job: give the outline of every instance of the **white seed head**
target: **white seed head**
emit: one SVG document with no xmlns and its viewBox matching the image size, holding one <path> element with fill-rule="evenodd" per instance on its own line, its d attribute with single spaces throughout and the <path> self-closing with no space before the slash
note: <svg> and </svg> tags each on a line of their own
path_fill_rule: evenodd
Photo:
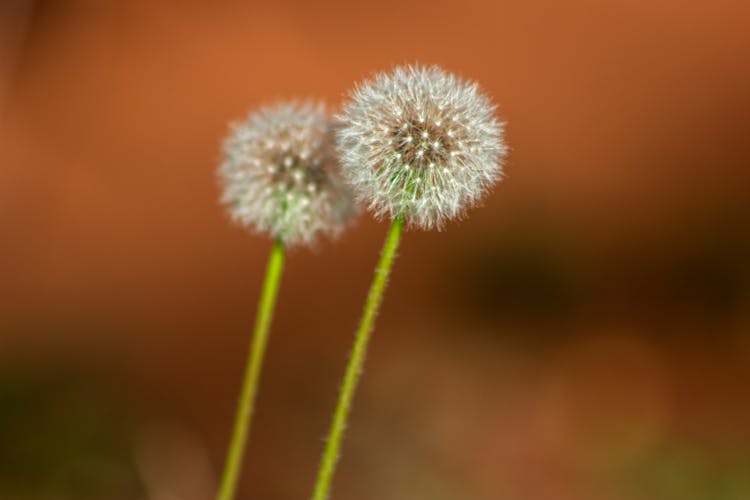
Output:
<svg viewBox="0 0 750 500">
<path fill-rule="evenodd" d="M 447 221 L 461 216 L 466 209 L 476 204 L 503 173 L 501 162 L 507 152 L 503 139 L 503 125 L 494 116 L 495 109 L 488 97 L 482 94 L 475 83 L 461 80 L 437 67 L 406 66 L 396 68 L 392 73 L 382 73 L 356 87 L 339 116 L 342 125 L 337 129 L 336 138 L 344 175 L 353 187 L 357 197 L 379 217 L 388 216 L 392 218 L 403 215 L 410 225 L 426 229 L 441 228 Z"/>
<path fill-rule="evenodd" d="M 341 232 L 355 211 L 352 194 L 341 178 L 334 158 L 332 124 L 322 105 L 310 102 L 290 102 L 253 112 L 243 121 L 232 125 L 230 133 L 223 146 L 223 160 L 219 168 L 219 176 L 223 190 L 221 201 L 227 206 L 232 218 L 243 226 L 267 233 L 289 246 L 301 244 L 312 245 L 321 233 L 334 236 Z"/>
</svg>

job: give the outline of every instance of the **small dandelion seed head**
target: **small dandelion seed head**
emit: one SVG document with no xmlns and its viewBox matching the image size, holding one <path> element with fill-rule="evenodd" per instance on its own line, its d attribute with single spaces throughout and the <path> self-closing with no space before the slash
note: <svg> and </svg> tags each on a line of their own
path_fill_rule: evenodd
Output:
<svg viewBox="0 0 750 500">
<path fill-rule="evenodd" d="M 405 66 L 388 73 L 382 73 L 361 84 L 352 92 L 339 117 L 342 124 L 336 131 L 336 140 L 344 175 L 353 187 L 356 196 L 379 217 L 388 216 L 392 218 L 403 215 L 410 225 L 426 229 L 441 228 L 447 221 L 461 216 L 466 209 L 476 204 L 502 174 L 502 160 L 508 152 L 503 139 L 503 124 L 496 119 L 494 106 L 474 83 L 463 80 L 436 67 Z"/>
<path fill-rule="evenodd" d="M 230 134 L 223 144 L 223 159 L 218 171 L 222 189 L 221 202 L 226 205 L 233 220 L 246 227 L 268 234 L 289 246 L 314 244 L 318 237 L 323 234 L 334 236 L 341 232 L 355 212 L 352 194 L 341 177 L 334 158 L 332 124 L 323 106 L 312 102 L 289 102 L 250 113 L 245 120 L 231 126 Z"/>
</svg>

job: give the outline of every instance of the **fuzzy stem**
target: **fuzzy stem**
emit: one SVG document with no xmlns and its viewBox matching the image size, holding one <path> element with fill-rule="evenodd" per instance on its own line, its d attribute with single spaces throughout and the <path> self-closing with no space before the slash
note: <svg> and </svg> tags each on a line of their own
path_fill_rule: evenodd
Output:
<svg viewBox="0 0 750 500">
<path fill-rule="evenodd" d="M 397 217 L 392 224 L 384 244 L 367 299 L 351 352 L 337 402 L 313 493 L 312 500 L 325 500 L 329 497 L 330 488 L 340 451 L 343 436 L 357 383 L 363 367 L 367 346 L 392 266 L 401 237 L 404 225 L 404 217 Z"/>
<path fill-rule="evenodd" d="M 232 500 L 234 497 L 250 428 L 263 360 L 284 264 L 285 254 L 284 245 L 277 240 L 271 249 L 261 295 L 259 302 L 255 325 L 246 367 L 232 434 L 219 489 L 216 500 Z"/>
</svg>

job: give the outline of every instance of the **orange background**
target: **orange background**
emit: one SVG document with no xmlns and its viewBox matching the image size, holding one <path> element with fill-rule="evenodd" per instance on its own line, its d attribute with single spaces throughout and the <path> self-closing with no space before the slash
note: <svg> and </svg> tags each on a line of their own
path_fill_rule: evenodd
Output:
<svg viewBox="0 0 750 500">
<path fill-rule="evenodd" d="M 371 499 L 738 499 L 750 496 L 750 230 L 750 47 L 748 3 L 739 1 L 619 1 L 303 2 L 77 1 L 3 2 L 0 18 L 0 429 L 0 498 L 210 499 L 223 457 L 269 242 L 232 226 L 219 203 L 215 170 L 226 125 L 262 103 L 292 97 L 322 98 L 335 108 L 356 81 L 400 63 L 433 63 L 477 81 L 497 102 L 511 148 L 505 179 L 480 208 L 442 232 L 407 232 L 378 323 L 332 498 Z M 289 255 L 268 355 L 240 498 L 289 499 L 308 496 L 352 334 L 386 226 L 365 216 L 338 241 Z M 26 436 L 42 436 L 45 469 Z M 106 439 L 75 433 L 97 427 Z"/>
</svg>

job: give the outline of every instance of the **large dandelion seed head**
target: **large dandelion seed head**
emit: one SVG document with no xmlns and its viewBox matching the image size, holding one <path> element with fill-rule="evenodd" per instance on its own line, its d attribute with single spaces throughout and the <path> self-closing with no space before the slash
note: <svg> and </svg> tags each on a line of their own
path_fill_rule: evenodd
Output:
<svg viewBox="0 0 750 500">
<path fill-rule="evenodd" d="M 250 114 L 244 121 L 234 124 L 223 146 L 223 160 L 218 170 L 223 190 L 221 200 L 227 206 L 233 220 L 243 225 L 268 234 L 289 246 L 314 243 L 321 234 L 338 235 L 354 212 L 353 200 L 349 189 L 340 177 L 333 153 L 333 138 L 331 122 L 322 105 L 310 102 L 293 102 L 265 108 Z"/>
<path fill-rule="evenodd" d="M 447 221 L 461 216 L 466 209 L 476 204 L 501 175 L 501 162 L 507 151 L 503 138 L 503 125 L 495 118 L 493 105 L 474 83 L 461 80 L 437 67 L 408 66 L 396 68 L 392 73 L 382 73 L 358 86 L 351 95 L 340 116 L 342 126 L 337 129 L 336 138 L 344 174 L 358 196 L 377 216 L 404 217 L 410 225 L 428 229 L 442 227 Z"/>
</svg>

